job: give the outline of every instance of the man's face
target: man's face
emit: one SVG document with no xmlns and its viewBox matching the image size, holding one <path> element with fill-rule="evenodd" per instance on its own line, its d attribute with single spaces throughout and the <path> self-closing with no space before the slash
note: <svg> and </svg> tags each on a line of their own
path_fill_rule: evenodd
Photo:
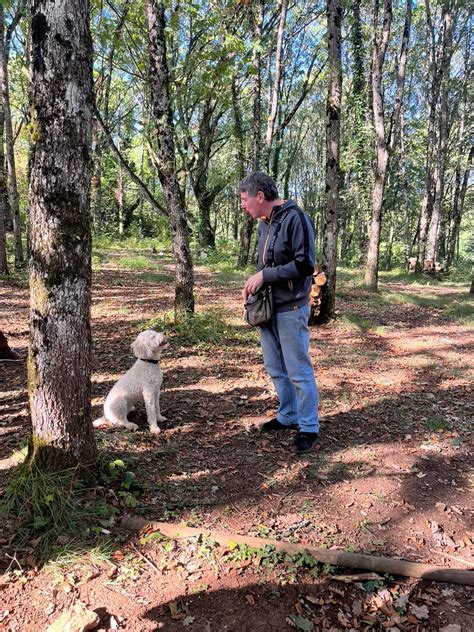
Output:
<svg viewBox="0 0 474 632">
<path fill-rule="evenodd" d="M 246 192 L 240 192 L 241 202 L 241 208 L 245 211 L 254 219 L 255 219 L 261 216 L 263 211 L 262 204 L 264 200 L 264 196 L 263 192 L 259 191 L 256 196 L 251 196 Z"/>
</svg>

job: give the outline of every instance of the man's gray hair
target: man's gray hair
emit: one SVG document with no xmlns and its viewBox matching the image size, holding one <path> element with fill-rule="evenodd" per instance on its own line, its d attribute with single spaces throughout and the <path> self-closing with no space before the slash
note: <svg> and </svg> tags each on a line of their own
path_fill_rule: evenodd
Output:
<svg viewBox="0 0 474 632">
<path fill-rule="evenodd" d="M 249 196 L 254 197 L 258 194 L 259 191 L 262 191 L 266 201 L 272 201 L 278 199 L 279 197 L 278 191 L 275 182 L 266 174 L 262 172 L 253 172 L 242 180 L 239 186 L 239 193 L 246 192 Z"/>
</svg>

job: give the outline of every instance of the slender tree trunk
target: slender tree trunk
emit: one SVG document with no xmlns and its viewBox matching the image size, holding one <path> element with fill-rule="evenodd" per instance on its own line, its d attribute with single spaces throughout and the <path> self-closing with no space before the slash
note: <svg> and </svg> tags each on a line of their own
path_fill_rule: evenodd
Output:
<svg viewBox="0 0 474 632">
<path fill-rule="evenodd" d="M 370 288 L 376 290 L 378 285 L 378 266 L 382 207 L 389 155 L 385 136 L 384 121 L 384 110 L 382 90 L 382 73 L 390 32 L 392 16 L 392 5 L 390 0 L 385 0 L 384 7 L 384 15 L 381 39 L 380 43 L 377 42 L 378 0 L 374 0 L 373 10 L 372 57 L 372 87 L 374 123 L 376 138 L 376 166 L 375 179 L 372 197 L 372 215 L 369 236 L 369 243 L 367 261 L 365 273 L 365 283 Z"/>
<path fill-rule="evenodd" d="M 427 33 L 430 41 L 430 59 L 429 70 L 431 81 L 427 89 L 427 99 L 429 104 L 427 137 L 426 144 L 426 166 L 425 193 L 420 207 L 417 258 L 416 270 L 420 272 L 423 267 L 425 257 L 427 234 L 433 206 L 433 186 L 434 152 L 436 137 L 436 113 L 440 91 L 442 77 L 440 60 L 444 53 L 437 50 L 429 0 L 425 0 L 425 6 Z M 444 20 L 442 41 L 445 42 L 446 24 Z M 442 11 L 445 16 L 447 8 L 446 2 Z"/>
<path fill-rule="evenodd" d="M 453 16 L 447 7 L 444 14 L 443 52 L 441 61 L 440 80 L 442 86 L 441 91 L 439 138 L 439 143 L 436 162 L 434 181 L 434 202 L 428 232 L 425 259 L 422 267 L 428 270 L 433 270 L 435 266 L 444 190 L 444 185 L 447 148 L 449 135 L 448 124 L 448 85 L 452 50 Z"/>
<path fill-rule="evenodd" d="M 277 34 L 277 44 L 275 60 L 275 72 L 270 103 L 270 109 L 268 117 L 265 141 L 265 161 L 266 169 L 269 170 L 270 161 L 270 157 L 274 132 L 274 128 L 278 105 L 283 63 L 283 41 L 288 5 L 288 0 L 281 0 L 279 24 Z"/>
<path fill-rule="evenodd" d="M 91 416 L 90 362 L 91 340 L 90 328 L 91 264 L 90 206 L 92 107 L 92 46 L 89 25 L 89 1 L 85 0 L 75 2 L 36 0 L 32 5 L 32 124 L 35 130 L 31 156 L 31 173 L 29 197 L 31 220 L 30 298 L 31 306 L 28 378 L 32 425 L 28 461 L 49 471 L 91 463 L 96 455 Z"/>
<path fill-rule="evenodd" d="M 257 15 L 254 15 L 252 7 L 250 7 L 251 17 L 253 21 L 254 41 L 257 47 L 254 54 L 253 64 L 254 68 L 253 85 L 253 110 L 252 133 L 252 171 L 258 171 L 260 167 L 261 157 L 261 53 L 259 47 L 261 43 L 264 12 L 264 4 L 265 0 L 258 0 L 257 7 Z M 254 226 L 254 220 L 246 214 L 241 233 L 240 246 L 240 251 L 238 261 L 238 267 L 245 267 L 248 263 L 253 230 Z"/>
<path fill-rule="evenodd" d="M 10 105 L 8 71 L 8 52 L 5 46 L 5 32 L 4 9 L 0 6 L 0 87 L 4 113 L 4 127 L 8 181 L 9 202 L 13 221 L 15 265 L 20 268 L 24 262 L 23 250 L 21 238 L 21 225 L 15 163 L 13 136 L 12 123 Z"/>
<path fill-rule="evenodd" d="M 194 297 L 193 293 L 194 279 L 192 258 L 189 242 L 189 235 L 182 192 L 180 188 L 176 172 L 175 153 L 175 135 L 169 89 L 169 74 L 166 55 L 165 24 L 165 12 L 163 3 L 157 0 L 146 0 L 146 7 L 149 42 L 149 81 L 153 116 L 156 129 L 157 147 L 158 174 L 163 190 L 170 219 L 173 247 L 176 264 L 175 318 L 179 319 L 194 312 Z"/>
<path fill-rule="evenodd" d="M 327 282 L 322 293 L 319 318 L 323 322 L 335 317 L 336 270 L 337 258 L 337 235 L 339 208 L 340 204 L 339 193 L 340 170 L 339 165 L 340 143 L 340 127 L 342 80 L 341 57 L 341 28 L 342 10 L 339 0 L 327 0 L 328 49 L 329 69 L 328 91 L 326 113 L 326 205 L 324 221 L 324 232 L 322 267 L 326 274 Z"/>
<path fill-rule="evenodd" d="M 92 146 L 93 160 L 93 170 L 91 188 L 91 196 L 92 220 L 94 229 L 96 231 L 103 218 L 102 205 L 102 188 L 101 167 L 102 149 L 100 129 L 99 124 L 96 118 L 94 118 L 93 129 L 93 142 Z"/>
<path fill-rule="evenodd" d="M 456 250 L 459 240 L 460 227 L 463 214 L 464 202 L 468 186 L 471 168 L 474 155 L 474 147 L 471 146 L 468 157 L 461 186 L 454 198 L 453 209 L 453 227 L 451 233 L 447 257 L 447 269 L 451 266 L 453 261 L 454 261 Z"/>
<path fill-rule="evenodd" d="M 236 145 L 236 158 L 239 178 L 239 182 L 245 177 L 246 165 L 245 147 L 243 130 L 242 117 L 239 105 L 236 79 L 235 75 L 232 80 L 232 102 L 233 124 L 233 128 Z M 237 202 L 233 216 L 233 235 L 235 241 L 238 237 L 239 220 L 242 214 L 239 201 L 237 198 Z"/>
<path fill-rule="evenodd" d="M 7 207 L 7 191 L 5 167 L 4 142 L 4 112 L 3 101 L 0 97 L 0 273 L 9 275 L 9 272 L 6 249 L 6 228 L 5 224 Z"/>
<path fill-rule="evenodd" d="M 365 283 L 370 288 L 376 290 L 378 286 L 378 275 L 379 253 L 383 200 L 390 156 L 393 151 L 400 132 L 406 69 L 411 22 L 411 0 L 406 1 L 405 23 L 397 72 L 397 85 L 395 103 L 391 118 L 390 129 L 387 140 L 385 133 L 384 109 L 382 83 L 382 74 L 390 33 L 392 17 L 392 4 L 390 0 L 385 0 L 383 24 L 380 44 L 377 43 L 378 0 L 374 0 L 372 75 L 372 88 L 374 123 L 376 138 L 376 168 L 375 179 L 372 197 L 372 216 L 369 235 L 369 242 L 367 262 L 365 274 Z"/>
</svg>

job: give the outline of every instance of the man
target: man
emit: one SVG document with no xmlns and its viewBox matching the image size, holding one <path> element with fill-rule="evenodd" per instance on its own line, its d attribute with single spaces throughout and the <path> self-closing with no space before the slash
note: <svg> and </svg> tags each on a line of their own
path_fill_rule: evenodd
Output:
<svg viewBox="0 0 474 632">
<path fill-rule="evenodd" d="M 317 442 L 319 428 L 318 415 L 318 393 L 311 361 L 309 355 L 309 336 L 308 319 L 310 312 L 309 300 L 314 266 L 314 227 L 311 219 L 291 200 L 284 202 L 280 199 L 274 181 L 265 173 L 255 172 L 244 178 L 239 187 L 242 208 L 254 219 L 261 219 L 258 242 L 258 272 L 247 279 L 243 288 L 242 297 L 244 302 L 265 283 L 271 284 L 274 303 L 274 314 L 269 324 L 259 328 L 261 346 L 266 369 L 274 384 L 279 400 L 279 406 L 276 418 L 263 424 L 261 432 L 272 432 L 294 428 L 298 430 L 294 443 L 295 453 L 302 454 L 309 452 Z"/>
</svg>

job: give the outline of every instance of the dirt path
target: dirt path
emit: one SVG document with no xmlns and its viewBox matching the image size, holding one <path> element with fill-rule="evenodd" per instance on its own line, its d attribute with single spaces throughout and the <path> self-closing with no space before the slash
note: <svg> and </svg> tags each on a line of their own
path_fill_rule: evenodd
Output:
<svg viewBox="0 0 474 632">
<path fill-rule="evenodd" d="M 134 434 L 110 429 L 98 431 L 98 442 L 108 459 L 123 459 L 144 487 L 134 503 L 125 495 L 116 502 L 119 511 L 139 512 L 148 518 L 269 537 L 462 568 L 474 565 L 469 494 L 469 472 L 472 465 L 468 432 L 474 406 L 468 366 L 474 335 L 459 315 L 465 292 L 452 286 L 427 287 L 389 283 L 376 299 L 359 289 L 342 285 L 338 323 L 312 330 L 311 349 L 320 390 L 321 442 L 317 451 L 299 459 L 291 453 L 291 438 L 261 436 L 256 427 L 275 410 L 276 399 L 262 364 L 255 333 L 245 328 L 240 319 L 239 280 L 220 282 L 219 277 L 199 268 L 197 276 L 197 308 L 212 315 L 199 321 L 207 333 L 217 330 L 217 342 L 196 343 L 189 334 L 171 335 L 172 343 L 161 364 L 165 375 L 161 410 L 167 418 L 158 437 L 148 435 L 143 408 L 133 417 L 142 430 Z M 262 630 L 309 629 L 438 630 L 452 623 L 471 630 L 472 592 L 464 587 L 384 578 L 348 583 L 333 578 L 334 569 L 311 568 L 311 561 L 274 559 L 270 552 L 225 552 L 207 542 L 161 542 L 148 534 L 140 539 L 125 534 L 114 543 L 115 555 L 108 559 L 36 568 L 33 549 L 21 559 L 4 558 L 10 569 L 0 586 L 3 603 L 0 630 L 41 630 L 73 602 L 81 600 L 102 615 L 102 629 L 153 630 Z M 161 265 L 160 274 L 126 271 L 109 262 L 94 273 L 93 328 L 93 403 L 95 416 L 100 416 L 103 399 L 112 383 L 133 362 L 128 348 L 137 330 L 155 316 L 172 308 L 172 265 Z M 2 399 L 0 406 L 0 482 L 14 467 L 28 428 L 25 364 L 0 364 Z M 27 350 L 28 298 L 26 289 L 1 288 L 2 326 L 13 349 L 24 358 Z M 107 530 L 119 537 L 112 519 Z M 9 555 L 8 542 L 2 539 L 3 554 Z"/>
</svg>

